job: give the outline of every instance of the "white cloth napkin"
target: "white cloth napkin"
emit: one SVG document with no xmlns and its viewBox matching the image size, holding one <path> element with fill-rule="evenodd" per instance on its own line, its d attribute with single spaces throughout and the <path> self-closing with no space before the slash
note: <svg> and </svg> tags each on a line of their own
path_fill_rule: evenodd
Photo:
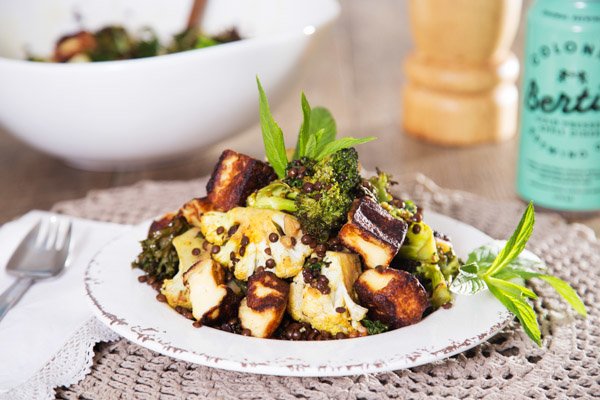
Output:
<svg viewBox="0 0 600 400">
<path fill-rule="evenodd" d="M 39 281 L 33 285 L 20 301 L 0 322 L 0 396 L 12 389 L 20 387 L 39 371 L 54 357 L 74 334 L 90 321 L 92 313 L 84 295 L 83 276 L 88 263 L 98 250 L 111 239 L 125 231 L 128 226 L 93 221 L 63 216 L 73 222 L 72 231 L 70 263 L 62 274 L 56 278 Z M 15 279 L 5 271 L 5 266 L 16 247 L 37 220 L 52 215 L 46 212 L 32 211 L 15 221 L 6 224 L 0 228 L 0 291 L 6 289 Z"/>
</svg>

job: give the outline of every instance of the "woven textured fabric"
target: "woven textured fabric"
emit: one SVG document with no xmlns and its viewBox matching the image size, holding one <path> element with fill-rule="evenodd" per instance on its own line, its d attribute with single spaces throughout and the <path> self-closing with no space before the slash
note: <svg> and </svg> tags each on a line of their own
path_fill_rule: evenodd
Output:
<svg viewBox="0 0 600 400">
<path fill-rule="evenodd" d="M 596 306 L 600 300 L 600 245 L 589 228 L 581 225 L 569 225 L 556 214 L 538 213 L 535 232 L 528 247 L 545 261 L 551 273 L 569 281 L 581 295 L 588 308 L 588 319 L 577 318 L 551 289 L 534 281 L 532 286 L 542 296 L 534 305 L 542 317 L 543 348 L 539 348 L 525 335 L 517 323 L 513 323 L 487 342 L 449 359 L 408 370 L 339 378 L 299 378 L 264 376 L 223 371 L 184 362 L 161 355 L 123 339 L 97 345 L 91 373 L 79 383 L 57 389 L 57 397 L 67 399 L 202 399 L 209 398 L 232 399 L 344 399 L 417 398 L 432 397 L 456 399 L 471 398 L 527 398 L 542 399 L 587 398 L 600 397 L 600 308 Z M 144 182 L 128 187 L 92 192 L 84 199 L 59 203 L 53 210 L 75 216 L 122 223 L 136 223 L 176 208 L 188 199 L 203 194 L 205 179 L 186 182 Z M 491 201 L 469 194 L 440 188 L 423 176 L 401 178 L 400 191 L 428 210 L 433 210 L 473 225 L 493 237 L 505 238 L 512 232 L 524 208 L 524 203 Z"/>
</svg>

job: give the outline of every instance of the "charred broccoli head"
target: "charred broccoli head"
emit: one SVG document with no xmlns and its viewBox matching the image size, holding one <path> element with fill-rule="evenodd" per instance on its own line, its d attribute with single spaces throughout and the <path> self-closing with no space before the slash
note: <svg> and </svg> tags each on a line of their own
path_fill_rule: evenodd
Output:
<svg viewBox="0 0 600 400">
<path fill-rule="evenodd" d="M 304 231 L 320 241 L 326 241 L 333 232 L 341 227 L 346 221 L 348 212 L 356 195 L 356 190 L 360 180 L 358 165 L 358 154 L 354 148 L 342 149 L 318 162 L 313 168 L 313 174 L 304 178 L 300 193 L 295 200 L 297 208 L 295 214 L 300 221 Z"/>
<path fill-rule="evenodd" d="M 363 184 L 364 189 L 370 193 L 381 205 L 388 212 L 394 217 L 398 219 L 402 219 L 408 222 L 417 221 L 419 220 L 419 214 L 417 206 L 410 200 L 401 200 L 394 197 L 390 191 L 390 186 L 396 184 L 397 182 L 392 181 L 390 175 L 377 169 L 377 174 L 366 181 Z"/>
<path fill-rule="evenodd" d="M 264 208 L 290 212 L 296 216 L 300 222 L 303 231 L 320 241 L 324 241 L 346 221 L 348 212 L 357 193 L 357 189 L 360 179 L 358 160 L 358 154 L 354 148 L 347 148 L 338 151 L 327 157 L 317 162 L 306 158 L 292 161 L 288 166 L 285 179 L 276 181 L 261 189 L 250 196 L 247 201 L 248 206 L 258 208 Z"/>
<path fill-rule="evenodd" d="M 278 180 L 260 189 L 249 196 L 246 201 L 249 207 L 268 209 L 291 212 L 295 212 L 297 209 L 295 202 L 298 192 L 284 182 Z"/>
</svg>

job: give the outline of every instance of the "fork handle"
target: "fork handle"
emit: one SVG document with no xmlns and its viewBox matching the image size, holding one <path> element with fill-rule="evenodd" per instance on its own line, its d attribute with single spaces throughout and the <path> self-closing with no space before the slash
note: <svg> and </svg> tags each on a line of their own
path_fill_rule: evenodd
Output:
<svg viewBox="0 0 600 400">
<path fill-rule="evenodd" d="M 20 300 L 23 295 L 31 286 L 34 282 L 34 279 L 30 278 L 18 278 L 13 284 L 0 295 L 0 322 L 10 309 Z"/>
</svg>

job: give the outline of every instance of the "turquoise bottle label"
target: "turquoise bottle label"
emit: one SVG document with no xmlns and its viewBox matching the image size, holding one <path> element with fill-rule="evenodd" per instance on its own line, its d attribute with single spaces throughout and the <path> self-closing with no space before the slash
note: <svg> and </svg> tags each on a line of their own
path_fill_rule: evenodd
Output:
<svg viewBox="0 0 600 400">
<path fill-rule="evenodd" d="M 525 72 L 521 94 L 520 148 L 517 183 L 518 193 L 524 198 L 545 207 L 569 211 L 583 211 L 600 210 L 600 1 L 579 2 L 548 0 L 538 0 L 529 13 L 524 66 Z"/>
</svg>

